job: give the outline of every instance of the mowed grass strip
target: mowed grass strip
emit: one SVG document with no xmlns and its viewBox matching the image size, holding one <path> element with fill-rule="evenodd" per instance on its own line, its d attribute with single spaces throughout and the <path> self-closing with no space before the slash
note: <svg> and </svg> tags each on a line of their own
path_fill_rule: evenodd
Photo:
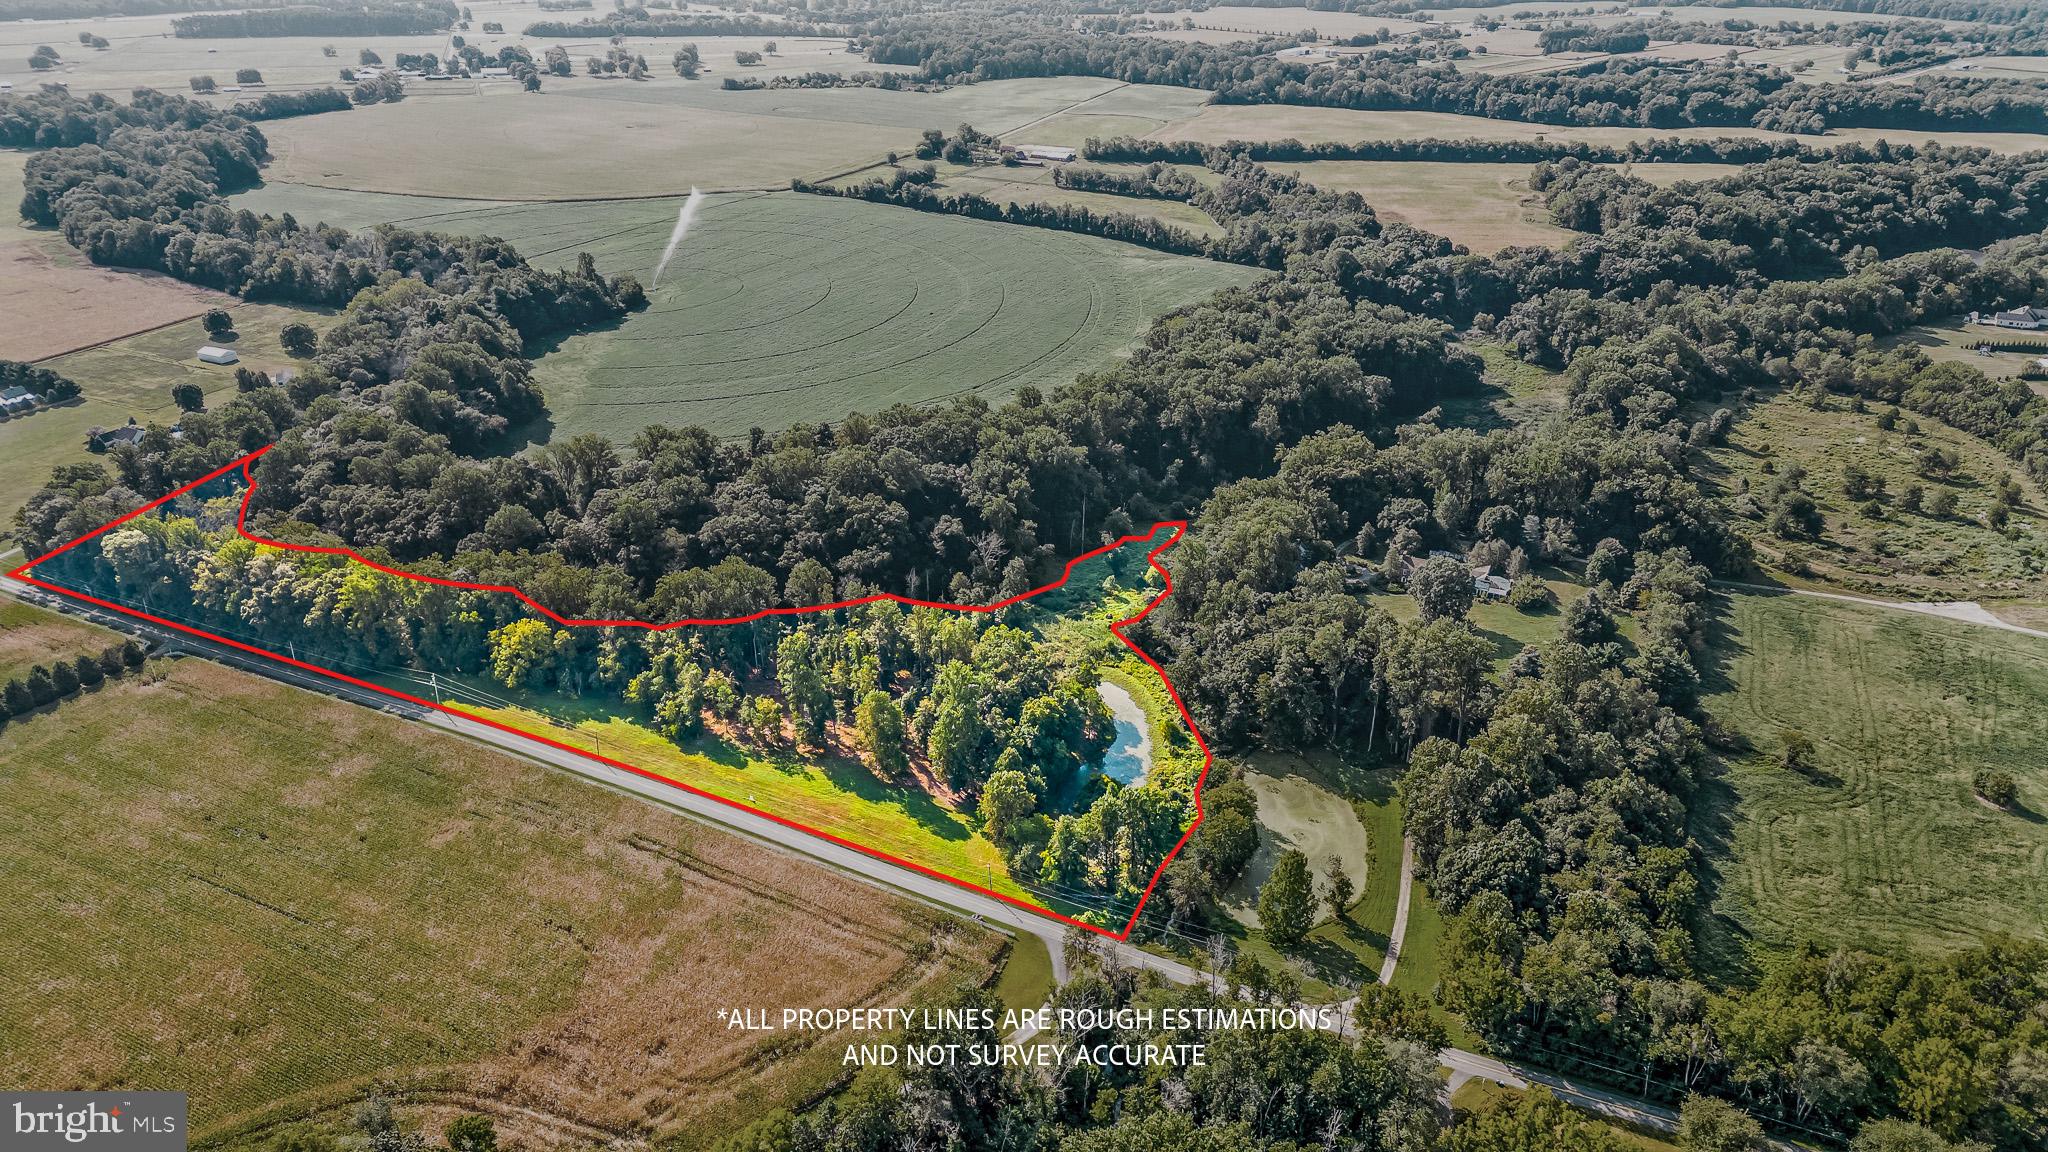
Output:
<svg viewBox="0 0 2048 1152">
<path fill-rule="evenodd" d="M 610 330 L 579 334 L 541 352 L 535 373 L 548 400 L 554 436 L 594 431 L 622 441 L 650 424 L 698 424 L 725 436 L 971 393 L 999 401 L 1027 383 L 1050 389 L 1113 362 L 1156 316 L 1227 285 L 1248 283 L 1257 271 L 1074 234 L 787 192 L 710 198 L 644 309 Z M 234 200 L 238 206 L 348 224 L 384 219 L 441 231 L 501 236 L 539 264 L 567 263 L 588 250 L 603 270 L 651 279 L 682 201 L 671 199 L 610 204 L 480 205 L 469 211 L 447 200 L 370 196 L 357 203 L 349 194 L 275 184 Z"/>
<path fill-rule="evenodd" d="M 1975 942 L 1991 931 L 2040 937 L 2048 917 L 2048 747 L 2048 641 L 1884 609 L 1790 595 L 1739 594 L 1728 597 L 1708 662 L 1709 710 L 1754 743 L 1755 751 L 1732 760 L 1725 783 L 1698 804 L 1696 834 L 1715 851 L 1720 884 L 1716 906 L 1766 949 L 1811 940 L 1906 953 L 1938 951 Z M 2024 812 L 1997 812 L 1973 797 L 1970 779 L 1977 768 L 2005 769 L 2017 779 Z M 1803 776 L 1778 764 L 1787 731 L 1805 732 L 1817 745 L 1816 771 Z"/>
<path fill-rule="evenodd" d="M 1000 851 L 980 834 L 973 812 L 948 809 L 918 788 L 881 781 L 863 762 L 840 756 L 789 755 L 766 759 L 708 736 L 681 746 L 630 720 L 591 709 L 576 710 L 572 702 L 546 701 L 546 712 L 507 703 L 497 705 L 458 689 L 448 699 L 464 712 L 633 766 L 687 786 L 936 871 L 1034 903 L 1042 900 L 1010 880 Z M 487 690 L 502 701 L 501 684 Z"/>
<path fill-rule="evenodd" d="M 839 1075 L 837 1047 L 783 1035 L 769 1048 L 716 1022 L 716 1008 L 737 1003 L 892 1004 L 952 978 L 986 979 L 1000 939 L 849 880 L 548 769 L 374 712 L 195 660 L 180 660 L 0 728 L 0 874 L 11 896 L 0 909 L 0 981 L 29 993 L 0 999 L 0 1080 L 59 1088 L 140 1084 L 190 1089 L 196 1136 L 250 1134 L 279 1119 L 339 1109 L 379 1077 L 420 1077 L 488 1112 L 512 1135 L 566 1127 L 589 1138 L 674 1136 L 687 1145 L 705 1142 L 767 1108 L 809 1098 Z"/>
</svg>

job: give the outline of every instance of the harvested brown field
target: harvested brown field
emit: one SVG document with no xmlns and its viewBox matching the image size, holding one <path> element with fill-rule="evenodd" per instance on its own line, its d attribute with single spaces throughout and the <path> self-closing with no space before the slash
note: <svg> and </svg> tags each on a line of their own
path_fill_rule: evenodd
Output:
<svg viewBox="0 0 2048 1152">
<path fill-rule="evenodd" d="M 159 274 L 117 270 L 93 266 L 53 231 L 34 229 L 16 215 L 27 153 L 0 150 L 0 259 L 0 359 L 35 361 L 187 318 L 230 301 L 229 297 L 184 284 Z"/>
<path fill-rule="evenodd" d="M 189 1085 L 195 1137 L 231 1146 L 256 1146 L 284 1123 L 340 1124 L 353 1101 L 378 1090 L 404 1109 L 457 1107 L 489 1113 L 514 1146 L 654 1140 L 695 1147 L 769 1108 L 811 1098 L 840 1076 L 838 1040 L 726 1030 L 716 1013 L 727 1005 L 881 1005 L 991 972 L 1002 938 L 820 868 L 550 769 L 382 714 L 194 659 L 172 661 L 0 728 L 0 871 L 14 879 L 0 919 L 0 981 L 37 995 L 0 999 L 0 1082 Z"/>
<path fill-rule="evenodd" d="M 97 655 L 106 648 L 120 643 L 123 637 L 113 632 L 68 616 L 46 611 L 8 598 L 0 598 L 0 683 L 23 674 L 36 664 L 49 665 L 59 660 L 71 660 L 83 655 Z"/>
<path fill-rule="evenodd" d="M 1561 246 L 1578 235 L 1550 222 L 1549 214 L 1528 183 L 1531 164 L 1434 162 L 1320 161 L 1302 164 L 1273 164 L 1268 166 L 1297 175 L 1325 189 L 1360 192 L 1382 220 L 1397 221 L 1450 238 L 1476 252 L 1489 254 L 1506 247 L 1521 245 Z"/>
<path fill-rule="evenodd" d="M 791 177 L 820 178 L 873 162 L 892 149 L 907 152 L 918 135 L 914 129 L 687 107 L 675 104 L 632 103 L 567 93 L 508 93 L 465 99 L 413 100 L 335 115 L 311 116 L 265 124 L 276 159 L 266 172 L 270 179 L 314 186 L 423 195 L 513 200 L 619 198 L 719 191 L 786 188 Z"/>
</svg>

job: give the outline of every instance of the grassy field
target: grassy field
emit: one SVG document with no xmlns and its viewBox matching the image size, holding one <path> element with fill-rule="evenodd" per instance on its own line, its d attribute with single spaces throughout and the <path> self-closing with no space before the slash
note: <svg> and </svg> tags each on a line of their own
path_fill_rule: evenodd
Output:
<svg viewBox="0 0 2048 1152">
<path fill-rule="evenodd" d="M 1046 943 L 1040 936 L 1021 932 L 1014 941 L 994 988 L 995 993 L 1007 1009 L 1019 1011 L 1038 1008 L 1046 1003 L 1055 986 L 1053 965 Z"/>
<path fill-rule="evenodd" d="M 1540 197 L 1528 188 L 1529 164 L 1337 161 L 1319 161 L 1299 164 L 1273 164 L 1268 167 L 1295 174 L 1325 189 L 1360 192 L 1382 220 L 1397 221 L 1446 237 L 1479 253 L 1490 254 L 1506 247 L 1524 245 L 1561 246 L 1579 235 L 1552 223 Z"/>
<path fill-rule="evenodd" d="M 1246 874 L 1224 897 L 1224 906 L 1240 925 L 1232 934 L 1235 946 L 1270 966 L 1290 968 L 1303 975 L 1307 993 L 1324 1000 L 1342 999 L 1361 984 L 1376 980 L 1394 924 L 1400 890 L 1401 808 L 1391 773 L 1323 755 L 1308 757 L 1270 752 L 1247 764 L 1244 775 L 1258 802 L 1261 846 Z M 1318 896 L 1317 921 L 1301 947 L 1283 956 L 1256 929 L 1256 894 L 1281 850 L 1294 849 L 1307 855 L 1320 894 L 1331 854 L 1339 857 L 1355 886 L 1355 896 L 1342 919 L 1331 917 Z M 1425 994 L 1435 983 L 1434 946 L 1416 950 L 1415 915 L 1429 901 L 1418 885 L 1412 902 L 1409 944 L 1395 976 L 1397 985 L 1411 968 Z"/>
<path fill-rule="evenodd" d="M 201 364 L 193 353 L 210 342 L 238 350 L 246 367 L 269 372 L 292 364 L 279 345 L 278 334 L 285 323 L 304 322 L 324 330 L 331 318 L 306 310 L 266 304 L 235 304 L 228 309 L 236 324 L 234 339 L 210 338 L 195 318 L 42 362 L 44 366 L 78 382 L 83 393 L 78 401 L 0 422 L 0 534 L 11 529 L 14 511 L 40 486 L 57 464 L 96 459 L 85 447 L 86 432 L 93 426 L 116 427 L 129 422 L 174 424 L 179 413 L 169 394 L 171 386 L 188 380 L 202 385 L 210 405 L 235 395 L 234 367 Z"/>
<path fill-rule="evenodd" d="M 1789 542 L 1768 533 L 1760 520 L 1743 520 L 1763 561 L 1812 582 L 1890 598 L 1922 600 L 1993 599 L 2038 595 L 2048 566 L 2048 497 L 1992 446 L 1928 418 L 1917 418 L 1918 433 L 1908 431 L 1908 413 L 1890 433 L 1879 427 L 1877 411 L 1857 413 L 1841 397 L 1828 397 L 1822 410 L 1781 392 L 1748 409 L 1736 422 L 1727 446 L 1708 450 L 1702 471 L 1714 490 L 1731 499 L 1744 490 L 1765 490 L 1775 477 L 1763 471 L 1768 466 L 1780 474 L 1795 463 L 1808 471 L 1805 486 L 1821 507 L 1826 523 L 1819 540 Z M 1882 518 L 1871 518 L 1843 491 L 1843 469 L 1854 466 L 1883 481 Z M 1994 531 L 1984 519 L 1995 502 L 1995 480 L 2009 474 L 2022 485 L 2025 501 L 2011 512 L 2007 529 Z M 1956 514 L 1944 518 L 1899 507 L 1900 495 L 1917 483 L 1929 499 L 1945 488 L 1957 498 Z M 1929 447 L 1955 451 L 1963 463 L 1945 482 L 1917 473 L 1915 458 Z"/>
<path fill-rule="evenodd" d="M 699 424 L 726 435 L 971 392 L 999 399 L 1025 383 L 1051 387 L 1108 364 L 1161 312 L 1256 275 L 1248 269 L 1082 236 L 786 192 L 710 199 L 646 308 L 614 329 L 573 336 L 538 360 L 537 370 L 557 435 L 594 430 L 621 440 L 650 424 Z M 565 262 L 589 250 L 603 269 L 650 278 L 679 207 L 673 199 L 619 204 L 478 205 L 344 194 L 274 184 L 233 201 L 252 208 L 351 225 L 381 218 L 449 231 L 499 234 L 539 263 Z"/>
<path fill-rule="evenodd" d="M 37 664 L 49 665 L 59 660 L 71 660 L 82 655 L 97 655 L 110 646 L 119 644 L 123 638 L 113 632 L 71 617 L 45 611 L 7 597 L 0 599 L 0 684 L 24 673 Z M 9 560 L 0 566 L 10 568 L 19 560 Z"/>
<path fill-rule="evenodd" d="M 61 1088 L 145 1084 L 189 1086 L 197 1136 L 251 1144 L 281 1120 L 336 1120 L 374 1081 L 406 1103 L 486 1110 L 515 1143 L 669 1140 L 694 1147 L 771 1107 L 808 1098 L 840 1076 L 837 1044 L 726 1031 L 715 1010 L 736 1003 L 894 1004 L 952 979 L 986 980 L 1001 938 L 621 795 L 368 710 L 188 659 L 102 689 L 0 731 L 0 866 L 13 896 L 0 913 L 0 980 L 36 993 L 0 1001 L 0 1078 Z"/>
<path fill-rule="evenodd" d="M 1752 741 L 1756 751 L 1733 759 L 1723 784 L 1699 807 L 1697 836 L 1714 851 L 1720 876 L 1715 907 L 1753 944 L 1771 949 L 1810 939 L 1909 952 L 1957 947 L 1999 930 L 2039 937 L 2048 928 L 2048 772 L 2048 642 L 1943 620 L 1807 597 L 1741 594 L 1730 597 L 1707 664 L 1708 709 Z M 2003 768 L 2017 777 L 2025 812 L 1992 811 L 1971 795 L 1971 775 L 1979 767 Z M 1805 776 L 1782 768 L 1777 761 L 1787 729 L 1803 731 L 1817 744 L 1817 772 Z"/>
<path fill-rule="evenodd" d="M 96 267 L 69 246 L 57 232 L 34 227 L 17 215 L 27 152 L 0 149 L 0 317 L 0 359 L 34 361 L 175 321 L 230 302 L 233 298 L 178 282 L 163 276 Z"/>
</svg>

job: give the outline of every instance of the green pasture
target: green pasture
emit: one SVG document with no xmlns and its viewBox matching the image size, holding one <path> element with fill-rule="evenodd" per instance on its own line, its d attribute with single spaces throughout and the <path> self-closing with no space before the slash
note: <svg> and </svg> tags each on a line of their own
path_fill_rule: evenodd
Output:
<svg viewBox="0 0 2048 1152">
<path fill-rule="evenodd" d="M 1961 947 L 1999 931 L 2040 938 L 2048 930 L 2048 750 L 2048 641 L 1920 615 L 1794 595 L 1737 594 L 1727 598 L 1706 662 L 1709 711 L 1747 740 L 1752 749 L 1729 757 L 1725 778 L 1712 783 L 1695 816 L 1695 835 L 1708 847 L 1715 871 L 1714 907 L 1735 939 L 1766 950 L 1809 940 L 1912 954 Z M 1977 768 L 2003 768 L 2018 779 L 2022 811 L 2002 813 L 1974 798 L 1970 779 Z M 1779 758 L 1788 731 L 1804 732 L 1816 744 L 1815 769 L 1805 775 L 1782 767 Z"/>
</svg>

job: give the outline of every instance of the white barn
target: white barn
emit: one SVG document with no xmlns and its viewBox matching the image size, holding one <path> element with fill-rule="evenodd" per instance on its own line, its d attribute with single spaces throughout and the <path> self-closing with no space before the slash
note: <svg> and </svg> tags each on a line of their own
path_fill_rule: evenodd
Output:
<svg viewBox="0 0 2048 1152">
<path fill-rule="evenodd" d="M 238 362 L 240 356 L 235 351 L 214 346 L 208 345 L 198 349 L 197 358 L 203 362 L 216 365 L 230 365 Z"/>
</svg>

